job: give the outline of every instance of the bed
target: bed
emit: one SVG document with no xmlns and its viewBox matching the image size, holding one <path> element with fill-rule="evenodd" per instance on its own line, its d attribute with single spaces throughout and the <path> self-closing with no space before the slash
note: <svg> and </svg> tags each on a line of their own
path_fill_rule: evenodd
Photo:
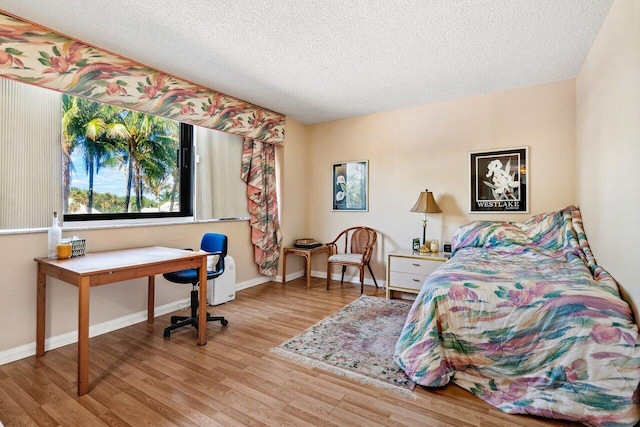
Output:
<svg viewBox="0 0 640 427">
<path fill-rule="evenodd" d="M 590 425 L 608 426 L 633 425 L 640 419 L 638 400 L 640 377 L 640 349 L 637 329 L 630 306 L 621 299 L 616 282 L 605 270 L 596 264 L 584 233 L 579 209 L 571 206 L 563 210 L 537 216 L 524 223 L 478 221 L 459 228 L 452 241 L 453 256 L 426 280 L 410 311 L 395 350 L 394 359 L 413 381 L 426 387 L 440 387 L 451 381 L 507 413 L 526 414 L 577 421 Z"/>
</svg>

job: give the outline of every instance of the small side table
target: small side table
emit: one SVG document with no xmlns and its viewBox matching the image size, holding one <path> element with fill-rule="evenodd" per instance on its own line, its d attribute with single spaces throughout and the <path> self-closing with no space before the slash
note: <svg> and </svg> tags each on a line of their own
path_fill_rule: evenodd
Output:
<svg viewBox="0 0 640 427">
<path fill-rule="evenodd" d="M 289 247 L 283 248 L 283 261 L 282 284 L 284 285 L 286 281 L 286 263 L 288 254 L 296 255 L 305 257 L 306 260 L 305 265 L 305 269 L 306 283 L 308 288 L 310 287 L 311 275 L 311 257 L 316 254 L 321 253 L 326 253 L 328 256 L 329 250 L 327 245 L 322 245 L 317 247 L 308 249 L 304 248 Z"/>
<path fill-rule="evenodd" d="M 399 249 L 391 252 L 388 255 L 387 284 L 387 299 L 392 298 L 394 290 L 403 292 L 416 294 L 419 293 L 424 283 L 431 273 L 432 273 L 445 262 L 449 258 L 443 253 L 422 253 Z"/>
</svg>

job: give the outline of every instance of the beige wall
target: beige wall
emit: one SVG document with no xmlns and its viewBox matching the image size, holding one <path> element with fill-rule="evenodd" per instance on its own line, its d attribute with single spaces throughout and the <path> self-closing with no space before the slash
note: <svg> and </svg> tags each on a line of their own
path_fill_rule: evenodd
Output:
<svg viewBox="0 0 640 427">
<path fill-rule="evenodd" d="M 385 280 L 385 254 L 397 248 L 410 248 L 411 239 L 422 235 L 422 215 L 408 212 L 424 188 L 432 190 L 443 214 L 429 214 L 427 239 L 449 240 L 459 225 L 481 219 L 522 221 L 534 214 L 560 209 L 574 203 L 575 145 L 575 80 L 568 80 L 549 84 L 348 119 L 309 126 L 308 134 L 311 163 L 309 188 L 313 195 L 309 200 L 310 235 L 324 241 L 331 241 L 342 229 L 355 225 L 371 226 L 381 232 L 373 266 L 377 278 Z M 530 214 L 468 214 L 468 151 L 529 146 Z M 350 160 L 369 160 L 369 212 L 331 212 L 331 163 Z M 323 270 L 325 265 L 319 260 L 314 263 L 314 270 Z"/>
<path fill-rule="evenodd" d="M 292 246 L 295 239 L 306 237 L 309 229 L 308 204 L 313 195 L 308 186 L 309 166 L 307 143 L 307 128 L 293 119 L 286 118 L 286 148 L 279 148 L 280 184 L 282 190 L 280 195 L 281 213 L 281 227 L 283 238 L 283 247 Z M 293 256 L 287 259 L 287 275 L 289 279 L 302 275 L 303 263 L 301 257 Z M 279 275 L 282 275 L 282 262 L 279 266 Z"/>
<path fill-rule="evenodd" d="M 618 282 L 627 300 L 631 302 L 637 318 L 640 304 L 640 222 L 638 214 L 640 210 L 640 125 L 640 0 L 615 0 L 577 78 L 577 198 L 583 214 L 585 229 L 597 262 L 612 274 Z"/>
</svg>

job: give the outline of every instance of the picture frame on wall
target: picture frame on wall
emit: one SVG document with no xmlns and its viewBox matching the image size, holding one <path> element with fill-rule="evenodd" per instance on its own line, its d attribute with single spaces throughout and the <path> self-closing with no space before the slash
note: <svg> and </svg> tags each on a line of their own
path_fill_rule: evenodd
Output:
<svg viewBox="0 0 640 427">
<path fill-rule="evenodd" d="M 528 178 L 529 174 L 528 159 L 528 147 L 519 147 L 517 148 L 470 152 L 469 157 L 470 187 L 470 213 L 529 213 L 529 191 Z"/>
<path fill-rule="evenodd" d="M 353 161 L 333 163 L 332 168 L 332 211 L 368 211 L 368 160 Z"/>
</svg>

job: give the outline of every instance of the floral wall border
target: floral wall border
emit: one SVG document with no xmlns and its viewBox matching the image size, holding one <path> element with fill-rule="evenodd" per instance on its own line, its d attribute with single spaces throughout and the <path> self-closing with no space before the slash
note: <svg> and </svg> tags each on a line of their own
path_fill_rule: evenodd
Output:
<svg viewBox="0 0 640 427">
<path fill-rule="evenodd" d="M 6 78 L 140 111 L 277 145 L 284 145 L 285 116 L 151 68 L 76 40 L 67 37 L 38 25 L 23 21 L 0 10 L 0 77 Z"/>
</svg>

